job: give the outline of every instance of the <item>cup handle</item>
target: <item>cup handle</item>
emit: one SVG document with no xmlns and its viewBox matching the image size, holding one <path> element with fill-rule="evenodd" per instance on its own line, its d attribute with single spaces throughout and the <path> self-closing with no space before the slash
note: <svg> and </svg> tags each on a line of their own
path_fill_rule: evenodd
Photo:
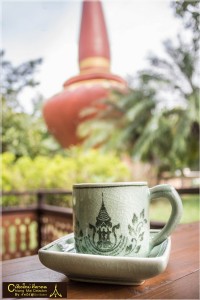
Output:
<svg viewBox="0 0 200 300">
<path fill-rule="evenodd" d="M 175 188 L 167 184 L 162 184 L 164 185 L 158 185 L 154 187 L 150 188 L 150 201 L 159 198 L 167 198 L 170 202 L 172 209 L 170 217 L 163 229 L 150 240 L 150 250 L 155 246 L 161 243 L 168 237 L 178 224 L 181 218 L 183 209 L 182 202 L 180 197 Z"/>
</svg>

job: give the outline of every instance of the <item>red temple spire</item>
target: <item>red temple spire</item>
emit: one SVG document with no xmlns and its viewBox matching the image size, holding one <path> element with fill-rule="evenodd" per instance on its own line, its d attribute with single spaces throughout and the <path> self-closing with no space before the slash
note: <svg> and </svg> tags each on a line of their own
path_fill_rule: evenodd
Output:
<svg viewBox="0 0 200 300">
<path fill-rule="evenodd" d="M 110 53 L 109 44 L 106 26 L 104 18 L 102 6 L 100 1 L 83 1 L 81 25 L 79 43 L 79 64 L 81 73 L 102 72 L 109 72 L 110 64 Z"/>
<path fill-rule="evenodd" d="M 79 47 L 79 58 L 80 74 L 69 79 L 64 83 L 62 91 L 51 98 L 44 104 L 43 111 L 43 115 L 49 130 L 64 148 L 81 143 L 82 141 L 77 134 L 77 129 L 80 123 L 87 119 L 81 116 L 81 111 L 91 106 L 96 105 L 97 100 L 107 97 L 110 91 L 114 89 L 123 91 L 127 89 L 127 82 L 118 76 L 110 73 L 110 55 L 109 44 L 105 22 L 101 3 L 99 0 L 93 1 L 89 1 L 83 1 L 82 10 L 82 16 L 80 32 Z"/>
</svg>

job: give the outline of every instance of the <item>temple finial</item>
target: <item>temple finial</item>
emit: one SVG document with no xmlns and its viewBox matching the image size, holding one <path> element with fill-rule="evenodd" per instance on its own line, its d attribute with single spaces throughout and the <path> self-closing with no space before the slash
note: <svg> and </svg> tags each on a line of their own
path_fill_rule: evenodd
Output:
<svg viewBox="0 0 200 300">
<path fill-rule="evenodd" d="M 82 16 L 80 32 L 79 43 L 79 65 L 81 73 L 108 72 L 109 72 L 110 68 L 110 51 L 108 37 L 101 1 L 83 1 L 82 12 Z"/>
<path fill-rule="evenodd" d="M 107 98 L 111 90 L 127 91 L 127 84 L 125 80 L 118 76 L 110 73 L 110 53 L 109 44 L 102 6 L 99 0 L 91 1 L 83 1 L 82 17 L 79 44 L 79 58 L 80 74 L 71 78 L 64 82 L 62 91 L 50 98 L 45 104 L 43 108 L 43 115 L 49 131 L 51 132 L 64 149 L 73 145 L 77 145 L 82 143 L 83 139 L 78 136 L 77 131 L 79 124 L 85 120 L 85 118 L 80 116 L 80 112 L 86 108 L 94 107 L 93 105 L 99 100 L 103 98 Z M 91 114 L 91 120 L 95 118 L 96 114 Z M 105 106 L 97 108 L 100 110 L 105 108 Z"/>
</svg>

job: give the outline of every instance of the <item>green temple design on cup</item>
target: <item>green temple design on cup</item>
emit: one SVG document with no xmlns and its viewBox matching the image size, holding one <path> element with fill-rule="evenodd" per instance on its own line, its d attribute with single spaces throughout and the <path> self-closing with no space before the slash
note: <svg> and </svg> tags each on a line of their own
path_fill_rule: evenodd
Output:
<svg viewBox="0 0 200 300">
<path fill-rule="evenodd" d="M 154 246 L 158 245 L 166 239 L 174 229 L 179 222 L 182 214 L 182 203 L 178 194 L 174 188 L 169 185 L 159 185 L 149 189 L 146 183 L 113 183 L 111 184 L 78 184 L 74 185 L 73 196 L 74 218 L 74 229 L 75 247 L 78 253 L 114 256 L 135 256 L 143 257 L 147 256 Z M 172 207 L 172 211 L 169 220 L 162 230 L 151 238 L 149 232 L 149 218 L 148 213 L 149 202 L 160 197 L 168 199 Z"/>
<path fill-rule="evenodd" d="M 76 226 L 78 229 L 80 238 L 75 238 L 76 246 L 79 252 L 87 253 L 87 249 L 91 247 L 95 254 L 118 255 L 124 248 L 124 255 L 128 255 L 132 252 L 137 253 L 140 251 L 141 246 L 141 242 L 144 238 L 144 232 L 143 227 L 146 222 L 147 224 L 147 219 L 145 219 L 144 208 L 141 212 L 138 217 L 134 212 L 132 220 L 132 224 L 129 224 L 128 227 L 129 236 L 123 236 L 120 231 L 120 219 L 119 223 L 114 225 L 111 218 L 107 212 L 103 198 L 103 192 L 102 195 L 102 204 L 100 210 L 96 219 L 96 225 L 89 224 L 89 228 L 91 229 L 92 235 L 88 234 L 89 235 L 83 238 L 83 233 L 78 220 L 76 218 Z"/>
</svg>

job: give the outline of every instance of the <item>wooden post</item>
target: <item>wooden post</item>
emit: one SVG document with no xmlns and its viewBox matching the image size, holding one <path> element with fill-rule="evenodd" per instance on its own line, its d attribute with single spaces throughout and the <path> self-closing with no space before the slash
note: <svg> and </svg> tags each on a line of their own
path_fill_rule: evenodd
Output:
<svg viewBox="0 0 200 300">
<path fill-rule="evenodd" d="M 42 207 L 44 203 L 45 198 L 45 194 L 41 192 L 37 192 L 37 216 L 38 230 L 37 228 L 38 236 L 38 248 L 39 250 L 42 246 L 42 237 L 43 239 L 42 230 L 42 216 L 43 212 L 42 211 Z"/>
</svg>

